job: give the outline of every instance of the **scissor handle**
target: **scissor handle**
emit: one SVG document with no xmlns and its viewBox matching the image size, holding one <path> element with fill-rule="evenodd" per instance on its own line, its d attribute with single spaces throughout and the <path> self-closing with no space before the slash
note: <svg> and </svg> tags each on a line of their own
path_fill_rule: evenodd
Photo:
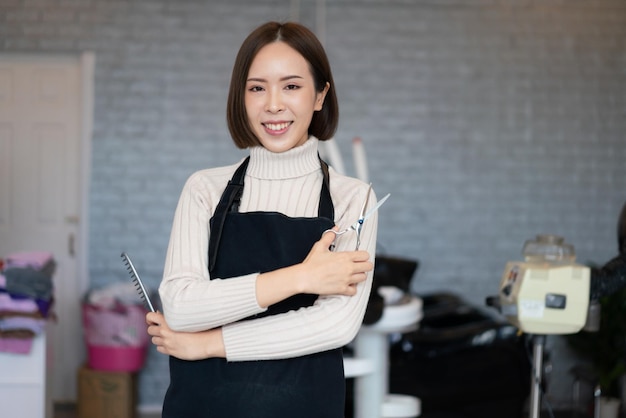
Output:
<svg viewBox="0 0 626 418">
<path fill-rule="evenodd" d="M 331 244 L 329 248 L 330 251 L 334 251 L 336 244 L 335 246 L 336 237 L 341 235 L 348 231 L 347 230 L 337 231 L 333 229 L 328 229 L 324 231 L 322 235 L 326 234 L 327 232 L 331 232 L 335 234 L 335 238 Z"/>
<path fill-rule="evenodd" d="M 331 232 L 335 234 L 335 241 L 334 239 L 330 247 L 331 252 L 335 249 L 335 242 L 337 237 L 342 235 L 348 232 L 353 230 L 356 231 L 357 237 L 357 239 L 355 251 L 359 250 L 360 242 L 360 228 L 355 229 L 351 227 L 350 227 L 339 231 L 337 231 L 333 229 L 329 229 L 325 231 L 324 230 L 324 235 L 327 232 Z"/>
<path fill-rule="evenodd" d="M 339 231 L 333 229 L 329 229 L 325 230 L 323 234 L 328 233 L 326 232 L 331 232 L 335 234 L 336 236 L 340 236 L 349 231 L 350 229 L 351 228 L 346 228 L 346 229 Z"/>
</svg>

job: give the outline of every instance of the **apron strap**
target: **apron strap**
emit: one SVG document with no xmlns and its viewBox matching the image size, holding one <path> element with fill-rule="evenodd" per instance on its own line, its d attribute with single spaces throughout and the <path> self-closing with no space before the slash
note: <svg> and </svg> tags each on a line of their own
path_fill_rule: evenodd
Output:
<svg viewBox="0 0 626 418">
<path fill-rule="evenodd" d="M 209 244 L 209 272 L 213 271 L 217 257 L 219 245 L 226 217 L 229 212 L 238 212 L 244 185 L 244 179 L 250 157 L 247 157 L 237 169 L 222 195 L 211 220 L 211 230 Z M 334 207 L 329 189 L 329 178 L 328 165 L 321 158 L 318 153 L 323 177 L 323 179 L 318 210 L 318 216 L 327 218 L 334 221 Z"/>
<path fill-rule="evenodd" d="M 329 188 L 329 178 L 328 165 L 321 158 L 318 154 L 323 175 L 323 181 L 321 190 L 320 194 L 320 198 L 318 210 L 318 216 L 322 217 L 326 217 L 334 222 L 334 207 L 330 193 Z"/>
<path fill-rule="evenodd" d="M 223 228 L 228 211 L 238 211 L 244 185 L 243 181 L 250 157 L 247 157 L 238 168 L 232 178 L 228 183 L 226 188 L 215 210 L 213 218 L 211 220 L 211 230 L 209 244 L 209 272 L 212 272 L 214 268 Z"/>
</svg>

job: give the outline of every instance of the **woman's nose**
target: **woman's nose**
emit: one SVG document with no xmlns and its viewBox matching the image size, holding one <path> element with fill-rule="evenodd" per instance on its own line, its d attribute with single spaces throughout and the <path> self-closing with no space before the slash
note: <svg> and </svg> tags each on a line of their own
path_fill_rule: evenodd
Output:
<svg viewBox="0 0 626 418">
<path fill-rule="evenodd" d="M 271 113 L 276 113 L 284 110 L 284 105 L 281 96 L 279 92 L 270 92 L 267 97 L 266 110 Z"/>
</svg>

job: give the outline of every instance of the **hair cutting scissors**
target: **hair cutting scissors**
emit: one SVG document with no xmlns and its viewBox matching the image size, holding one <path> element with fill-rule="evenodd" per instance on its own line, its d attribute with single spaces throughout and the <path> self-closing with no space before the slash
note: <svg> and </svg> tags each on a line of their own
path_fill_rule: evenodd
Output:
<svg viewBox="0 0 626 418">
<path fill-rule="evenodd" d="M 373 208 L 366 212 L 367 207 L 372 188 L 372 184 L 370 182 L 366 195 L 365 200 L 361 208 L 360 215 L 356 221 L 346 228 L 338 231 L 331 229 L 324 232 L 333 232 L 336 237 L 340 236 L 350 231 L 355 231 L 357 236 L 356 245 L 355 251 L 359 249 L 360 245 L 360 237 L 362 229 L 363 223 L 375 212 L 382 206 L 388 198 L 389 198 L 390 194 L 388 194 L 381 199 Z M 335 247 L 334 241 L 330 248 L 332 251 Z"/>
</svg>

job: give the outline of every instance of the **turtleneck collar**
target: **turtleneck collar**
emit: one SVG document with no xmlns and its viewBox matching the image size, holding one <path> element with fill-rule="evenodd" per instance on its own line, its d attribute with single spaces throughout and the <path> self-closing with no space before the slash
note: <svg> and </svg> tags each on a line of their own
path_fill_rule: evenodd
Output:
<svg viewBox="0 0 626 418">
<path fill-rule="evenodd" d="M 310 136 L 308 140 L 302 145 L 281 153 L 273 153 L 261 146 L 257 146 L 250 149 L 250 161 L 246 173 L 249 176 L 261 179 L 284 179 L 300 177 L 307 175 L 316 170 L 320 170 L 320 163 L 318 157 L 318 145 L 319 141 L 316 137 Z"/>
</svg>

